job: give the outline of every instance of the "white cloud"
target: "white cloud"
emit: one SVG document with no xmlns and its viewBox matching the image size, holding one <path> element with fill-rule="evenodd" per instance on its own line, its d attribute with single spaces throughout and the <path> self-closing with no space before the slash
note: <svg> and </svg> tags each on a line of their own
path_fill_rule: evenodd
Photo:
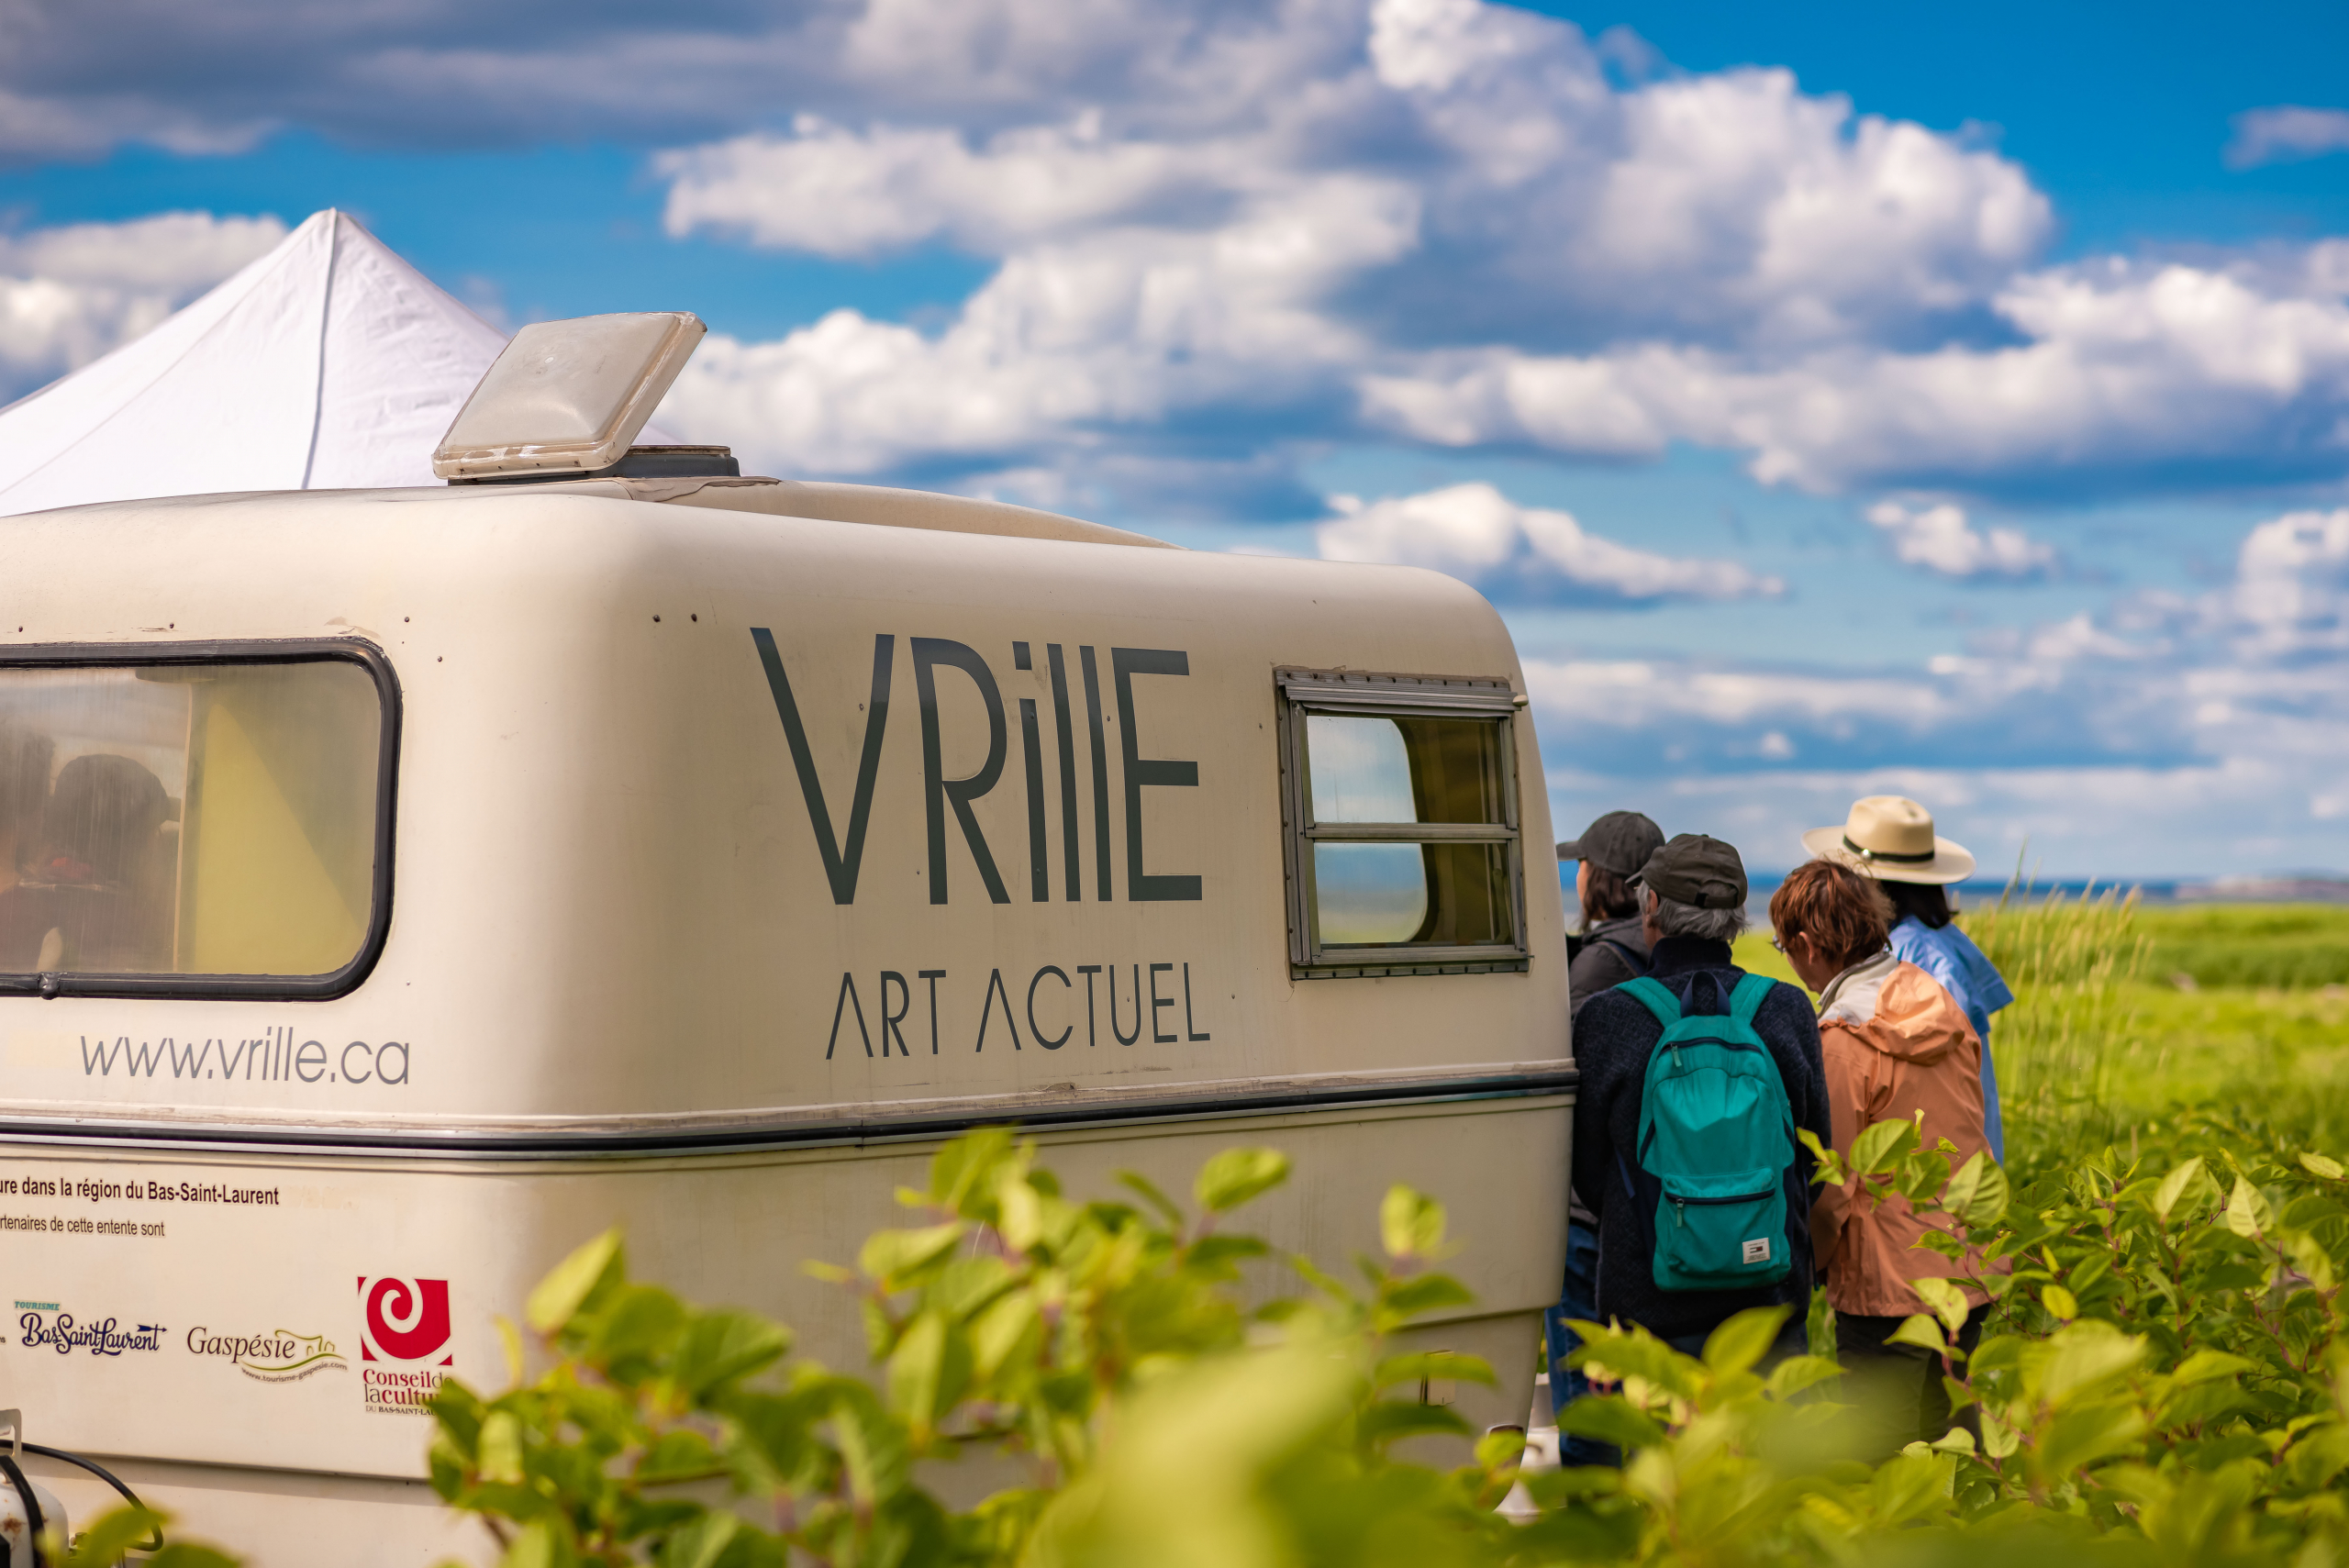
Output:
<svg viewBox="0 0 2349 1568">
<path fill-rule="evenodd" d="M 1715 600 L 1780 595 L 1785 584 L 1727 560 L 1670 557 L 1631 548 L 1586 532 L 1571 514 L 1561 510 L 1520 506 L 1489 484 L 1473 483 L 1366 504 L 1351 495 L 1331 498 L 1338 516 L 1318 526 L 1315 538 L 1323 559 L 1420 565 L 1461 577 L 1495 599 L 1598 603 L 1652 603 L 1679 599 Z"/>
<path fill-rule="evenodd" d="M 1904 479 L 1987 486 L 2101 481 L 2109 488 L 2193 482 L 2196 472 L 2295 476 L 2338 471 L 2349 459 L 2349 304 L 2341 297 L 2340 259 L 2330 245 L 2310 248 L 2292 270 L 2101 262 L 2018 275 L 1991 303 L 2023 342 L 1983 349 L 1955 343 L 1912 353 L 1848 344 L 1770 362 L 1682 344 L 1638 344 L 1587 357 L 1551 358 L 1499 348 L 1451 366 L 1431 355 L 1417 373 L 1364 377 L 1364 417 L 1397 434 L 1450 445 L 1518 441 L 1608 455 L 1659 450 L 1671 438 L 1750 451 L 1755 477 L 1824 491 Z"/>
<path fill-rule="evenodd" d="M 2282 653 L 2321 650 L 2349 652 L 2349 507 L 2325 512 L 2299 510 L 2254 528 L 2238 550 L 2237 579 L 2227 606 L 2256 652 Z"/>
<path fill-rule="evenodd" d="M 2349 111 L 2288 106 L 2277 106 L 2250 110 L 2234 117 L 2234 135 L 2226 150 L 2226 161 L 2231 168 L 2244 169 L 2349 150 Z"/>
<path fill-rule="evenodd" d="M 1963 508 L 1948 502 L 1913 508 L 1887 499 L 1868 509 L 1865 519 L 1889 535 L 1898 559 L 1948 577 L 2021 579 L 2044 575 L 2054 569 L 2058 559 L 2054 547 L 2010 528 L 1994 527 L 1984 532 L 1972 528 Z"/>
<path fill-rule="evenodd" d="M 1052 82 L 1033 118 L 990 126 L 985 114 L 799 117 L 789 133 L 756 132 L 662 155 L 668 229 L 851 258 L 938 243 L 998 260 L 1000 269 L 944 330 L 912 340 L 859 316 L 826 323 L 829 340 L 864 348 L 845 390 L 808 333 L 734 354 L 725 384 L 685 395 L 769 414 L 732 420 L 738 444 L 807 467 L 867 473 L 906 463 L 1085 466 L 1141 439 L 1214 463 L 1288 441 L 1395 428 L 1432 441 L 1527 440 L 1576 451 L 1652 453 L 1675 436 L 1742 442 L 1703 424 L 1701 390 L 1675 399 L 1621 373 L 1622 357 L 1699 354 L 1749 373 L 1795 354 L 1865 351 L 1877 339 L 1937 338 L 1976 317 L 2051 232 L 2049 206 L 2021 169 L 1989 150 L 1799 91 L 1789 72 L 1756 69 L 1614 85 L 1598 51 L 1573 26 L 1479 0 L 1317 0 L 1198 15 L 1166 54 L 1145 63 L 1109 46 L 1119 27 L 1134 50 L 1162 27 L 1102 0 L 1072 22 L 1085 41 L 1053 43 L 1005 7 L 996 53 L 982 61 L 961 21 L 893 2 L 869 16 L 852 52 L 876 82 L 941 50 L 983 78 L 1020 71 Z M 1065 110 L 1075 55 L 1125 86 Z M 1475 384 L 1480 368 L 1515 361 L 1513 393 Z"/>
<path fill-rule="evenodd" d="M 954 129 L 876 127 L 862 134 L 803 116 L 791 137 L 755 135 L 657 157 L 654 171 L 671 183 L 663 217 L 668 232 L 681 236 L 706 228 L 732 233 L 761 246 L 844 257 L 869 256 L 937 239 L 990 255 L 1130 217 L 1154 206 L 1204 196 L 1221 197 L 1241 185 L 1286 183 L 1256 170 L 1241 146 L 1108 140 L 1097 109 L 1066 125 L 1007 129 L 976 149 Z"/>
<path fill-rule="evenodd" d="M 287 231 L 277 217 L 217 217 L 205 212 L 177 212 L 118 223 L 91 223 L 50 228 L 0 237 L 0 397 L 29 390 L 146 331 L 190 299 L 272 249 Z"/>
<path fill-rule="evenodd" d="M 946 328 L 863 371 L 847 399 L 805 355 L 745 350 L 743 405 L 826 410 L 740 439 L 803 464 L 852 454 L 860 473 L 905 464 L 1089 468 L 1146 441 L 1160 462 L 1226 463 L 1288 443 L 1381 435 L 1446 446 L 1526 445 L 1582 456 L 1653 457 L 1675 441 L 1747 452 L 1756 478 L 1829 493 L 1858 486 L 2117 492 L 2336 473 L 2349 459 L 2349 241 L 2183 261 L 2101 259 L 2038 266 L 2053 215 L 2022 170 L 1988 149 L 1801 91 L 1787 72 L 1750 68 L 1619 83 L 1573 26 L 1477 0 L 1300 0 L 1266 11 L 1203 12 L 1148 62 L 1114 45 L 1174 36 L 1105 0 L 1081 12 L 1074 40 L 1052 45 L 1004 0 L 999 54 L 978 58 L 974 28 L 942 20 L 926 43 L 910 0 L 893 0 L 869 25 L 895 42 L 863 67 L 892 83 L 939 50 L 988 81 L 1027 72 L 1041 106 L 1027 120 L 803 117 L 788 135 L 760 131 L 664 155 L 670 230 L 859 258 L 936 243 L 998 260 L 1000 269 Z M 1990 543 L 1977 572 L 2044 570 Z M 1125 90 L 1080 101 L 1070 95 L 1088 70 Z M 965 390 L 973 412 L 934 411 L 941 382 Z M 1215 79 L 1247 61 L 1251 95 Z"/>
<path fill-rule="evenodd" d="M 2042 264 L 2054 218 L 2023 168 L 1976 139 L 1864 113 L 1775 69 L 1611 72 L 1642 46 L 1486 0 L 816 0 L 784 9 L 721 7 L 687 17 L 515 0 L 489 28 L 456 0 L 325 9 L 265 0 L 188 18 L 120 0 L 90 0 L 82 27 L 29 33 L 0 58 L 0 148 L 53 151 L 112 136 L 224 147 L 284 123 L 364 141 L 495 142 L 518 137 L 663 138 L 668 228 L 832 257 L 875 258 L 946 245 L 998 266 L 946 327 L 915 335 L 858 315 L 729 352 L 722 378 L 698 368 L 680 395 L 717 411 L 744 450 L 802 472 L 918 473 L 933 484 L 1016 470 L 1076 473 L 1081 490 L 1119 468 L 1199 489 L 1318 441 L 1377 437 L 1639 458 L 1680 442 L 1746 452 L 1759 479 L 1819 490 L 2164 489 L 2338 473 L 2349 454 L 2349 242 L 2228 256 Z M 2244 117 L 2246 148 L 2315 150 L 2340 111 L 2273 109 Z M 109 96 L 74 83 L 144 83 Z"/>
</svg>

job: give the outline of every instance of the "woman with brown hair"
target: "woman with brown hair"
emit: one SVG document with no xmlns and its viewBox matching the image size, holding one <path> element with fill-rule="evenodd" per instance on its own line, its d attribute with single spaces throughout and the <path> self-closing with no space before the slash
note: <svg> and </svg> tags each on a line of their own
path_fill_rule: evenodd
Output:
<svg viewBox="0 0 2349 1568">
<path fill-rule="evenodd" d="M 1773 895 L 1769 908 L 1776 945 L 1818 999 L 1822 1055 L 1835 1148 L 1847 1157 L 1861 1131 L 1874 1123 L 1919 1118 L 1925 1148 L 1948 1139 L 1961 1161 L 1987 1148 L 1978 1039 L 1961 1006 L 1931 974 L 1895 954 L 1887 941 L 1895 912 L 1877 882 L 1843 865 L 1818 859 L 1798 867 Z M 1838 1353 L 1856 1383 L 1877 1447 L 1894 1451 L 1912 1440 L 1935 1440 L 1949 1429 L 1951 1411 L 1940 1356 L 1920 1347 L 1887 1342 L 1905 1318 L 1930 1310 L 1908 1281 L 1976 1272 L 1914 1244 L 1930 1229 L 1954 1229 L 1947 1218 L 1927 1218 L 1897 1195 L 1876 1201 L 1853 1184 L 1822 1187 L 1812 1209 L 1811 1236 L 1820 1272 L 1838 1317 Z M 1956 1342 L 1970 1354 L 1989 1297 L 1978 1288 L 1965 1287 L 1972 1311 Z"/>
</svg>

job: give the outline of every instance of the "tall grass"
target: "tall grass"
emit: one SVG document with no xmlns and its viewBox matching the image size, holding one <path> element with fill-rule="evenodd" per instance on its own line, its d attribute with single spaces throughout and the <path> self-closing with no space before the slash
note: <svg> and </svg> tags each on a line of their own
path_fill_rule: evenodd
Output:
<svg viewBox="0 0 2349 1568">
<path fill-rule="evenodd" d="M 1965 912 L 1957 922 L 2004 975 L 2017 1000 L 1993 1018 L 1992 1038 L 2003 1119 L 2009 1129 L 2009 1162 L 2034 1163 L 2113 1142 L 2127 1132 L 2117 1090 L 2123 1076 L 2159 1072 L 2167 1041 L 2148 1045 L 2140 1029 L 2142 997 L 2132 984 L 2143 971 L 2152 942 L 2137 927 L 2138 895 L 2117 887 L 2034 898 L 2029 885 L 2016 881 L 1988 907 Z"/>
</svg>

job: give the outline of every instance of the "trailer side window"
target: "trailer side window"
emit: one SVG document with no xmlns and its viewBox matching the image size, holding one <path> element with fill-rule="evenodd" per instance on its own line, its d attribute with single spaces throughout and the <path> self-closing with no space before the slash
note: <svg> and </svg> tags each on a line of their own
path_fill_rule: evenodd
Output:
<svg viewBox="0 0 2349 1568">
<path fill-rule="evenodd" d="M 72 658 L 46 650 L 38 664 L 0 657 L 0 989 L 59 994 L 318 996 L 356 984 L 387 919 L 387 757 L 394 731 L 389 675 L 377 656 L 284 652 L 263 655 L 163 656 L 129 663 L 118 649 Z"/>
<path fill-rule="evenodd" d="M 1521 876 L 1512 738 L 1516 699 L 1507 680 L 1458 680 L 1286 670 L 1279 672 L 1292 972 L 1298 977 L 1474 972 L 1524 968 Z"/>
</svg>

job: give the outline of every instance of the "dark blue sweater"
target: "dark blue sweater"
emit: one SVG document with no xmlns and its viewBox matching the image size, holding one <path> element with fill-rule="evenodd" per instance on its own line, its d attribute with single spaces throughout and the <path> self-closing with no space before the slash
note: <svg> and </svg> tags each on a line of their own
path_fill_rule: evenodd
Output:
<svg viewBox="0 0 2349 1568">
<path fill-rule="evenodd" d="M 1795 1266 L 1778 1284 L 1745 1291 L 1662 1291 L 1654 1285 L 1645 1234 L 1623 1174 L 1635 1162 L 1641 1103 L 1649 1058 L 1664 1029 L 1648 1007 L 1617 989 L 1593 996 L 1574 1018 L 1574 1052 L 1581 1074 L 1575 1117 L 1573 1182 L 1575 1194 L 1599 1218 L 1598 1317 L 1642 1325 L 1661 1338 L 1702 1334 L 1741 1309 L 1781 1303 L 1793 1307 L 1798 1322 L 1809 1306 L 1813 1273 L 1807 1203 L 1790 1205 L 1788 1247 Z M 1816 1015 L 1803 991 L 1777 982 L 1756 1011 L 1753 1025 L 1777 1064 L 1796 1122 L 1831 1147 L 1832 1138 Z M 1729 943 L 1668 937 L 1654 944 L 1653 975 L 1679 995 L 1684 1011 L 1721 1012 L 1712 986 L 1695 983 L 1699 973 L 1714 973 L 1724 998 L 1744 973 L 1732 965 Z M 1815 1164 L 1807 1150 L 1798 1149 L 1798 1161 L 1806 1184 Z"/>
</svg>

